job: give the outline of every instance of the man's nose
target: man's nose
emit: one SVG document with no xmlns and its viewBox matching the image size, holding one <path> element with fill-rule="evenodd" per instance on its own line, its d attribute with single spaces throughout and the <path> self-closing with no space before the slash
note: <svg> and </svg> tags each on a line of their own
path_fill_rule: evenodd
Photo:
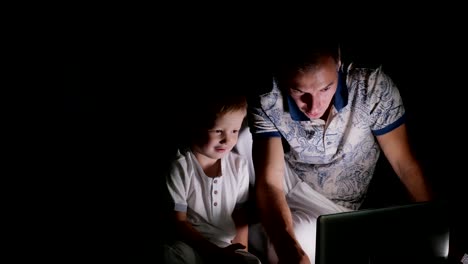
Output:
<svg viewBox="0 0 468 264">
<path fill-rule="evenodd" d="M 306 106 L 306 108 L 308 111 L 312 111 L 314 106 L 314 99 L 312 95 L 308 93 L 306 93 L 302 95 L 301 100 Z"/>
</svg>

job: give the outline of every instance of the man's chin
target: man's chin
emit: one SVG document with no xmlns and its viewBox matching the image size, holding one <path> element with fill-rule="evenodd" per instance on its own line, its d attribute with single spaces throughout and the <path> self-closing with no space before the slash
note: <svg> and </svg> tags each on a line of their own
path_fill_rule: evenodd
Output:
<svg viewBox="0 0 468 264">
<path fill-rule="evenodd" d="M 321 115 L 315 115 L 307 114 L 305 115 L 311 119 L 317 120 L 321 118 L 323 116 Z"/>
</svg>

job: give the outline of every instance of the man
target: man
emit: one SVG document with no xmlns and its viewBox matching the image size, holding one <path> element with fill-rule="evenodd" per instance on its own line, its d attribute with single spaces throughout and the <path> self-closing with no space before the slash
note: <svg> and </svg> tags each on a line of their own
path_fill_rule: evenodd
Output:
<svg viewBox="0 0 468 264">
<path fill-rule="evenodd" d="M 341 64 L 338 43 L 309 43 L 303 47 L 298 44 L 278 58 L 274 73 L 273 84 L 270 90 L 253 97 L 249 104 L 249 124 L 253 139 L 253 161 L 256 178 L 256 195 L 261 221 L 271 242 L 268 257 L 271 262 L 296 263 L 308 263 L 315 258 L 315 230 L 316 220 L 319 215 L 360 209 L 381 150 L 415 202 L 430 200 L 431 195 L 420 166 L 410 151 L 405 123 L 405 112 L 401 97 L 393 82 L 381 69 L 345 67 Z"/>
</svg>

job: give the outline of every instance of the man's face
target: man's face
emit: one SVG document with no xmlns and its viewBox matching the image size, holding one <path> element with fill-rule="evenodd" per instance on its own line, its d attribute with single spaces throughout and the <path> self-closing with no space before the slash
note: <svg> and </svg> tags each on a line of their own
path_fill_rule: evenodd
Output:
<svg viewBox="0 0 468 264">
<path fill-rule="evenodd" d="M 330 56 L 322 59 L 317 66 L 304 72 L 300 72 L 292 79 L 288 88 L 288 91 L 292 98 L 296 103 L 299 109 L 308 117 L 312 119 L 317 119 L 321 118 L 326 120 L 327 117 L 323 115 L 327 112 L 337 88 L 338 82 L 338 69 L 339 65 Z"/>
</svg>

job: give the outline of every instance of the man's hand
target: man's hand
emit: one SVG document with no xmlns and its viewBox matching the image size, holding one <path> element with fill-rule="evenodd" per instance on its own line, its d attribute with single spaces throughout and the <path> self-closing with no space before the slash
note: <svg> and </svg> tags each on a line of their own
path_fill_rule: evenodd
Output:
<svg viewBox="0 0 468 264">
<path fill-rule="evenodd" d="M 284 260 L 280 260 L 279 259 L 278 264 L 299 264 L 311 264 L 311 262 L 306 253 L 302 255 L 298 255 L 287 257 L 286 256 Z"/>
<path fill-rule="evenodd" d="M 294 243 L 294 245 L 292 246 L 286 246 L 282 248 L 281 252 L 277 252 L 279 260 L 278 263 L 281 264 L 287 264 L 291 263 L 298 264 L 310 264 L 311 262 L 308 256 L 298 243 Z"/>
</svg>

